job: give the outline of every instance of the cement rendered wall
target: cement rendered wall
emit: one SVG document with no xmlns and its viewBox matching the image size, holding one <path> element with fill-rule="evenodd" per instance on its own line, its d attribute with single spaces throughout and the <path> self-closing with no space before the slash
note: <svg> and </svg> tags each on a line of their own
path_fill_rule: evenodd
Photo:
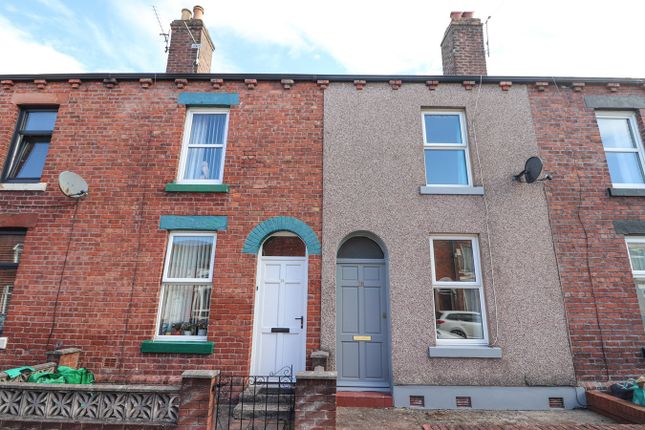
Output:
<svg viewBox="0 0 645 430">
<path fill-rule="evenodd" d="M 405 84 L 396 91 L 386 83 L 369 83 L 360 91 L 351 83 L 332 83 L 325 93 L 324 146 L 322 314 L 321 347 L 330 351 L 331 366 L 335 367 L 336 332 L 335 291 L 335 256 L 342 239 L 357 231 L 369 231 L 385 244 L 388 261 L 393 384 L 513 386 L 538 385 L 575 385 L 574 375 L 562 298 L 542 183 L 521 184 L 511 180 L 511 176 L 521 171 L 526 158 L 538 154 L 526 87 L 515 84 L 508 92 L 493 84 L 467 90 L 460 84 L 440 84 L 434 92 L 422 84 Z M 436 233 L 475 234 L 479 237 L 490 343 L 501 348 L 503 357 L 495 359 L 428 358 L 428 347 L 435 345 L 435 332 L 429 236 Z M 420 195 L 418 187 L 425 185 L 421 112 L 425 108 L 462 108 L 467 117 L 473 185 L 485 187 L 485 195 Z M 488 204 L 490 239 L 487 234 L 485 200 Z M 480 172 L 477 150 L 482 164 Z"/>
</svg>

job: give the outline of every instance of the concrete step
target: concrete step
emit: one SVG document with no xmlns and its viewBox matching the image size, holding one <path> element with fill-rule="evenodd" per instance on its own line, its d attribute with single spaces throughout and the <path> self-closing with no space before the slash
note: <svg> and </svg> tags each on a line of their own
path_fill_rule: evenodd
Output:
<svg viewBox="0 0 645 430">
<path fill-rule="evenodd" d="M 277 387 L 257 386 L 248 386 L 241 395 L 241 399 L 245 404 L 247 403 L 251 404 L 255 401 L 256 404 L 273 403 L 288 403 L 293 401 L 293 396 L 295 395 L 295 391 L 293 387 L 283 387 L 279 388 Z"/>
</svg>

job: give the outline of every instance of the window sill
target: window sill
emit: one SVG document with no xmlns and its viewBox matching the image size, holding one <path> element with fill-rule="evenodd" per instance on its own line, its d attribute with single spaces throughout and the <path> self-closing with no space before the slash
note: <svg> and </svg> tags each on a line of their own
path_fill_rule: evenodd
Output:
<svg viewBox="0 0 645 430">
<path fill-rule="evenodd" d="M 212 354 L 214 349 L 214 342 L 178 341 L 158 341 L 146 340 L 141 343 L 140 351 L 143 353 L 168 353 L 191 354 Z"/>
<path fill-rule="evenodd" d="M 428 356 L 431 358 L 483 358 L 500 359 L 502 356 L 502 351 L 500 347 L 477 346 L 437 346 L 428 348 Z"/>
<path fill-rule="evenodd" d="M 420 194 L 425 195 L 484 195 L 484 187 L 452 187 L 430 186 L 421 186 L 419 192 Z"/>
<path fill-rule="evenodd" d="M 165 192 L 181 192 L 204 193 L 229 193 L 229 185 L 225 184 L 188 184 L 168 183 L 165 187 Z"/>
<path fill-rule="evenodd" d="M 0 191 L 45 191 L 47 187 L 47 183 L 0 183 Z"/>
<path fill-rule="evenodd" d="M 609 195 L 613 197 L 645 197 L 645 188 L 608 188 Z"/>
</svg>

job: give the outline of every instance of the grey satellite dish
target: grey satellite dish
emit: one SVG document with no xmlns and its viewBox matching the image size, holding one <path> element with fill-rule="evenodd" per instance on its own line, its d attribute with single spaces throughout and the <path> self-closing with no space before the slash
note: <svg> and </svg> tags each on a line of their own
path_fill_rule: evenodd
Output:
<svg viewBox="0 0 645 430">
<path fill-rule="evenodd" d="M 541 159 L 537 156 L 533 156 L 528 159 L 525 164 L 524 170 L 518 174 L 512 177 L 516 180 L 521 181 L 524 177 L 524 182 L 528 183 L 532 183 L 538 181 L 551 180 L 551 175 L 546 175 L 543 179 L 539 179 L 543 167 L 543 163 Z"/>
<path fill-rule="evenodd" d="M 73 172 L 69 171 L 62 171 L 59 176 L 59 186 L 63 194 L 68 197 L 75 198 L 79 198 L 83 197 L 87 195 L 89 190 L 87 182 L 79 175 Z"/>
</svg>

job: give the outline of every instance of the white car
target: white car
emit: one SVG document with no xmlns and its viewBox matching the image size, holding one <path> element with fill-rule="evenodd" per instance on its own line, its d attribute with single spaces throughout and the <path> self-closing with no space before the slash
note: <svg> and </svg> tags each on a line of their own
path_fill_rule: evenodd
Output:
<svg viewBox="0 0 645 430">
<path fill-rule="evenodd" d="M 440 329 L 436 330 L 437 339 L 463 339 L 462 337 Z"/>
<path fill-rule="evenodd" d="M 481 314 L 477 312 L 461 311 L 440 311 L 436 321 L 437 331 L 448 332 L 465 339 L 468 338 L 481 339 L 483 338 L 483 334 L 481 318 Z"/>
</svg>

